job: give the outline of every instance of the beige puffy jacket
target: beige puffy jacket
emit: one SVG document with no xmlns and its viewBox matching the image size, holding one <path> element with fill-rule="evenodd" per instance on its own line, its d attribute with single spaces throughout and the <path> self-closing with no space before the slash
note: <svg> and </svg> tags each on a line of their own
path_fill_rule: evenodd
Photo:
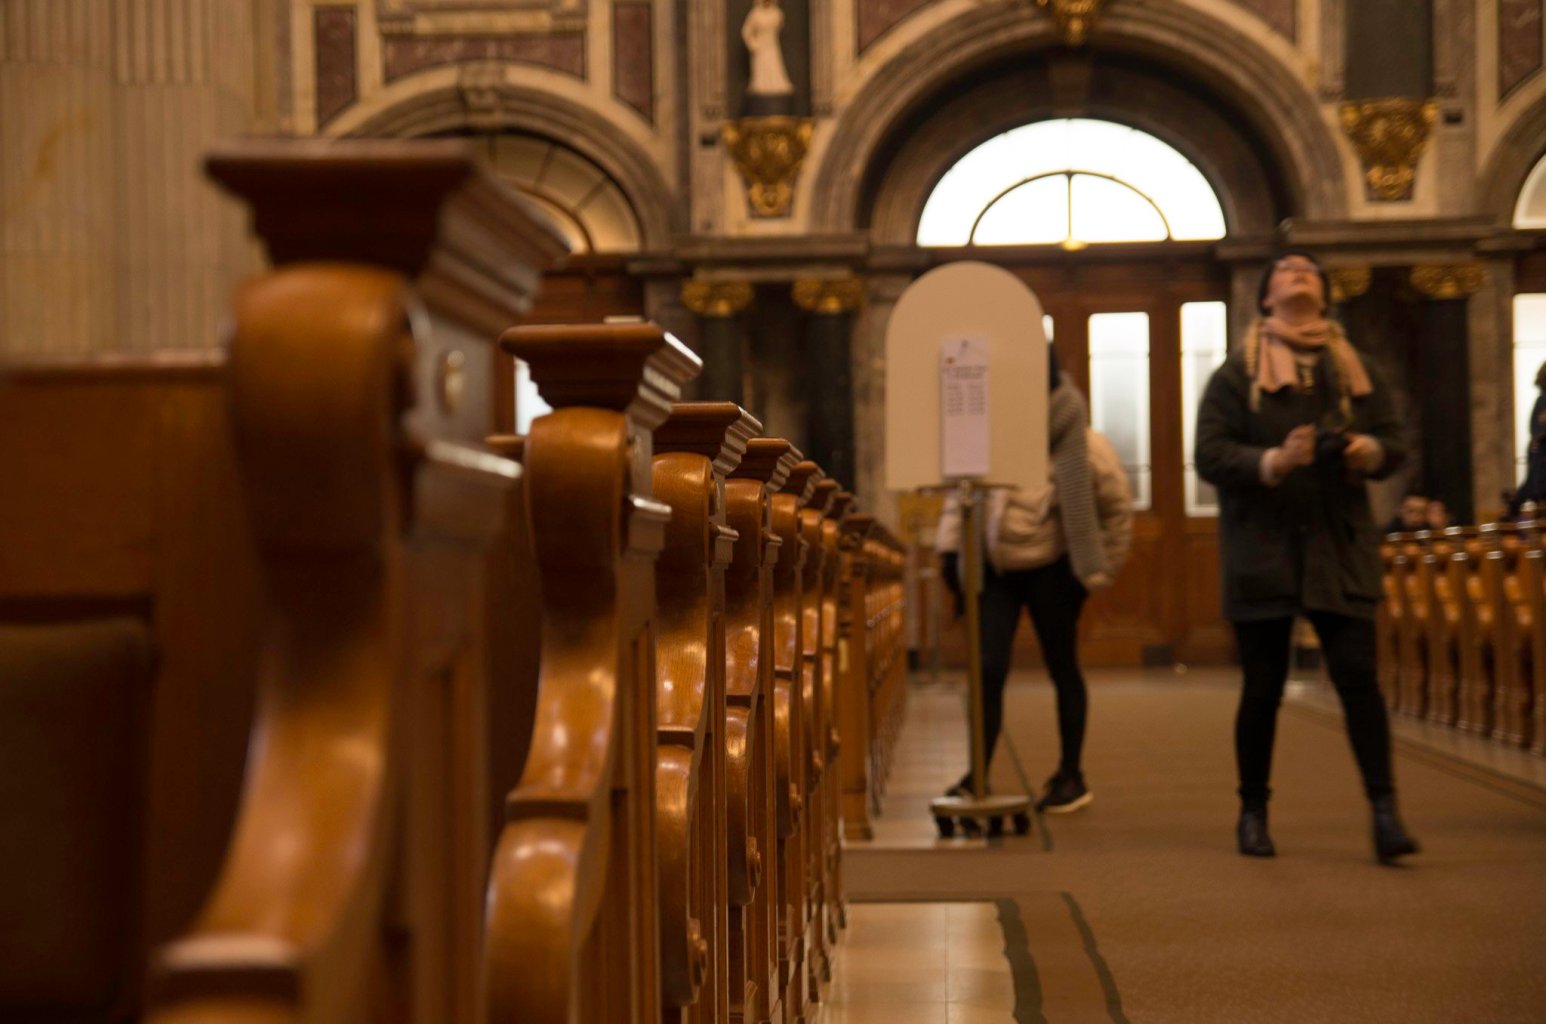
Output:
<svg viewBox="0 0 1546 1024">
<path fill-rule="evenodd" d="M 1049 486 L 1036 495 L 1021 491 L 995 490 L 988 495 L 987 512 L 988 557 L 996 570 L 1003 571 L 1029 569 L 1051 564 L 1068 553 L 1067 541 L 1062 528 L 1054 464 L 1049 462 Z M 1088 427 L 1087 445 L 1100 539 L 1109 576 L 1114 579 L 1125 563 L 1131 550 L 1133 514 L 1129 480 L 1111 443 L 1103 436 Z M 959 551 L 960 513 L 953 494 L 947 500 L 936 537 L 940 551 Z"/>
</svg>

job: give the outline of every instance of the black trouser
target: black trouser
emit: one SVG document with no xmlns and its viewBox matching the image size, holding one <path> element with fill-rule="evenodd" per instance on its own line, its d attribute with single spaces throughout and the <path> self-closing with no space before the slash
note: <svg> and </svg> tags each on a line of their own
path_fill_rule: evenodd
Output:
<svg viewBox="0 0 1546 1024">
<path fill-rule="evenodd" d="M 1312 611 L 1306 614 L 1317 632 L 1331 679 L 1343 706 L 1347 730 L 1368 796 L 1372 799 L 1393 793 L 1390 732 L 1385 706 L 1377 686 L 1375 628 L 1372 620 Z M 1243 687 L 1236 720 L 1235 738 L 1240 798 L 1249 801 L 1265 801 L 1270 794 L 1269 780 L 1277 714 L 1289 669 L 1292 617 L 1235 623 L 1243 674 Z"/>
<path fill-rule="evenodd" d="M 1088 592 L 1074 577 L 1067 556 L 1045 567 L 999 573 L 987 565 L 980 605 L 982 672 L 984 720 L 984 764 L 990 763 L 1002 727 L 1004 691 L 1011 666 L 1013 642 L 1022 606 L 1028 609 L 1056 692 L 1061 748 L 1060 772 L 1078 775 L 1087 713 L 1087 692 L 1077 659 L 1077 622 Z"/>
</svg>

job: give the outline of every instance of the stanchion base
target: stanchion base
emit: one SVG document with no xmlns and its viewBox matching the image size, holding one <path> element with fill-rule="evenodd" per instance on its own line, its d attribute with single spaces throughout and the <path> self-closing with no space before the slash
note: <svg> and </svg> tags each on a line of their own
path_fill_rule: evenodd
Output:
<svg viewBox="0 0 1546 1024">
<path fill-rule="evenodd" d="M 986 796 L 980 799 L 970 796 L 943 796 L 931 801 L 930 808 L 940 835 L 948 839 L 959 830 L 969 836 L 981 835 L 985 830 L 989 836 L 1003 835 L 1006 818 L 1010 819 L 1015 835 L 1026 835 L 1030 830 L 1030 796 L 1018 795 Z"/>
</svg>

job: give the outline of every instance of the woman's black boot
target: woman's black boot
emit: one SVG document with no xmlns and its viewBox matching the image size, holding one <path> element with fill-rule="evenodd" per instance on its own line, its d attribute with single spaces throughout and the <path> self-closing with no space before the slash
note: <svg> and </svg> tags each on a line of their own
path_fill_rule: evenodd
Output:
<svg viewBox="0 0 1546 1024">
<path fill-rule="evenodd" d="M 1397 814 L 1394 796 L 1388 795 L 1372 799 L 1373 840 L 1377 859 L 1382 863 L 1391 864 L 1399 857 L 1420 852 L 1419 844 L 1406 831 Z"/>
<path fill-rule="evenodd" d="M 1275 848 L 1267 829 L 1267 816 L 1266 803 L 1262 801 L 1247 801 L 1242 803 L 1241 811 L 1237 827 L 1237 839 L 1240 853 L 1245 856 L 1260 857 L 1275 857 Z"/>
</svg>

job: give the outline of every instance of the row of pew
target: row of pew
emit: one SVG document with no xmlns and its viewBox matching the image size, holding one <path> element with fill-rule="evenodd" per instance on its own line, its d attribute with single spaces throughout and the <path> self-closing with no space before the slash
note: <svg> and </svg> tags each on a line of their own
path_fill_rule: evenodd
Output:
<svg viewBox="0 0 1546 1024">
<path fill-rule="evenodd" d="M 841 840 L 869 834 L 904 708 L 903 547 L 834 480 L 734 403 L 680 401 L 698 359 L 651 323 L 517 327 L 546 265 L 563 250 L 549 227 L 455 143 L 314 145 L 246 143 L 210 160 L 211 176 L 249 203 L 274 270 L 240 289 L 221 349 L 8 368 L 0 378 L 0 470 L 12 486 L 0 509 L 0 942 L 0 1016 L 9 1020 L 207 1022 L 549 1022 L 553 1024 L 797 1024 L 813 1019 L 845 918 Z M 551 410 L 522 435 L 488 434 L 500 353 L 522 359 Z"/>
<path fill-rule="evenodd" d="M 1542 524 L 1532 518 L 1516 522 L 1388 535 L 1382 545 L 1385 595 L 1377 619 L 1379 681 L 1388 704 L 1395 712 L 1491 739 L 1503 744 L 1546 754 L 1546 551 L 1543 547 Z"/>
</svg>

